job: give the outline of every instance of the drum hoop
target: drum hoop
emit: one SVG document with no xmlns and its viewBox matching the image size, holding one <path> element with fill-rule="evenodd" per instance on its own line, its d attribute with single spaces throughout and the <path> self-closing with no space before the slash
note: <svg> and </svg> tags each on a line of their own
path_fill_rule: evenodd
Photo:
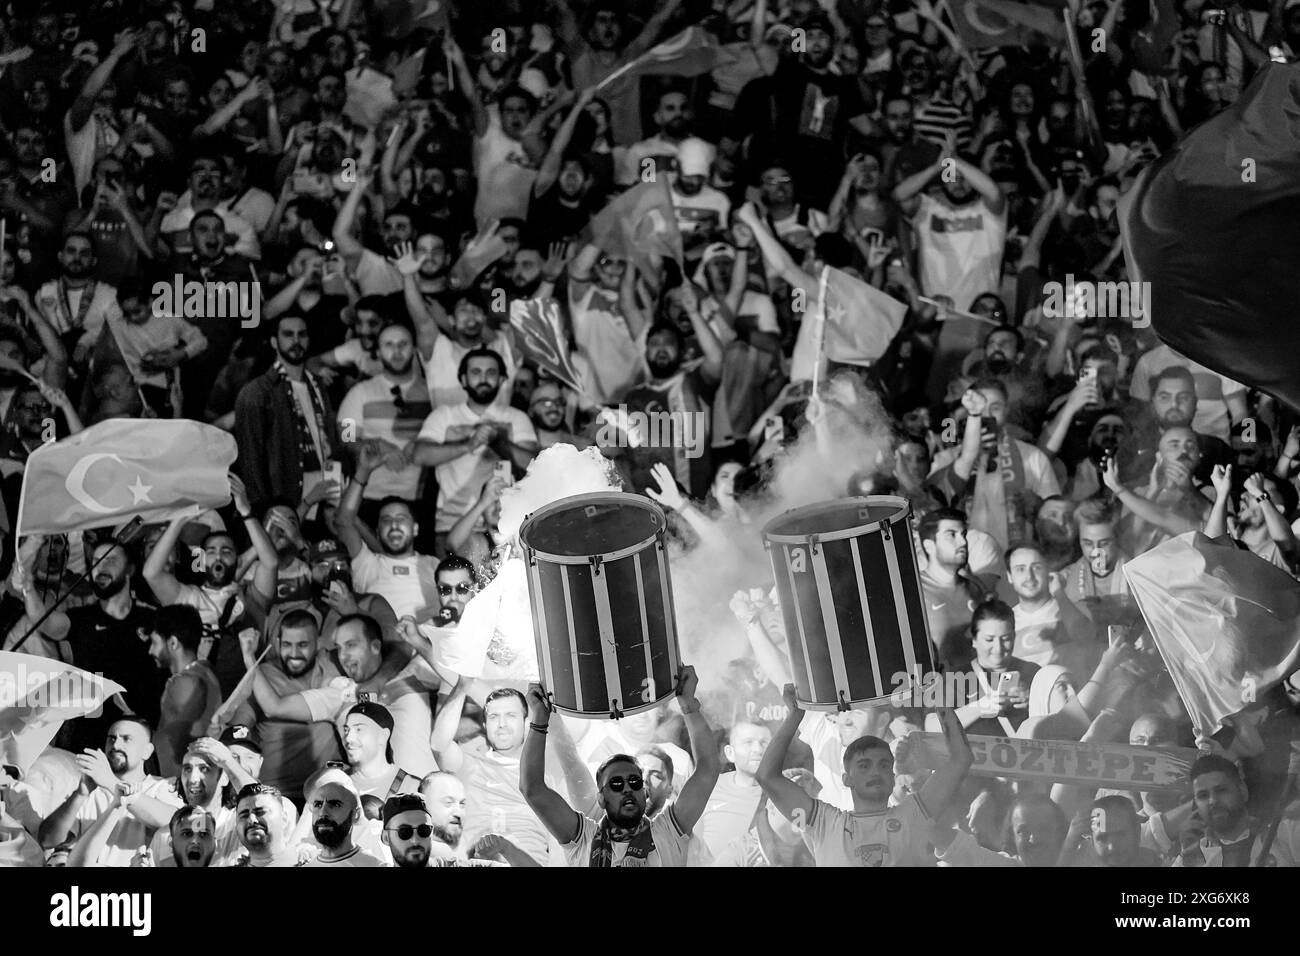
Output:
<svg viewBox="0 0 1300 956">
<path fill-rule="evenodd" d="M 806 701 L 797 697 L 797 702 L 801 709 L 830 713 L 841 712 L 843 709 L 838 702 L 831 703 L 810 701 Z M 877 707 L 891 701 L 893 693 L 884 695 L 885 696 L 848 700 L 849 710 L 867 707 Z"/>
<path fill-rule="evenodd" d="M 661 707 L 670 700 L 675 698 L 678 694 L 674 691 L 657 700 L 621 710 L 622 717 L 635 716 Z M 555 710 L 566 715 L 581 718 L 596 720 L 613 720 L 607 710 L 598 712 L 576 710 L 551 701 Z"/>
<path fill-rule="evenodd" d="M 774 533 L 767 530 L 772 525 L 806 509 L 792 509 L 771 520 L 763 532 L 763 538 L 767 543 L 790 544 L 811 544 L 814 539 L 818 542 L 850 539 L 881 530 L 887 526 L 906 521 L 911 514 L 910 503 L 903 497 L 879 495 L 845 501 L 859 500 L 866 506 L 872 505 L 898 508 L 896 512 L 888 517 L 843 530 L 823 533 L 814 532 L 799 534 Z M 813 505 L 809 509 L 830 510 L 826 505 Z"/>
<path fill-rule="evenodd" d="M 592 558 L 599 557 L 602 562 L 614 561 L 643 551 L 650 544 L 660 541 L 666 533 L 667 521 L 661 509 L 653 502 L 646 498 L 625 492 L 601 491 L 570 496 L 550 503 L 528 514 L 521 523 L 518 533 L 519 540 L 530 560 L 540 558 L 554 564 L 581 565 L 590 563 Z M 557 512 L 596 503 L 615 504 L 648 512 L 658 521 L 658 527 L 654 533 L 630 546 L 618 550 L 597 555 L 557 555 L 529 545 L 526 539 L 526 533 L 535 522 Z"/>
</svg>

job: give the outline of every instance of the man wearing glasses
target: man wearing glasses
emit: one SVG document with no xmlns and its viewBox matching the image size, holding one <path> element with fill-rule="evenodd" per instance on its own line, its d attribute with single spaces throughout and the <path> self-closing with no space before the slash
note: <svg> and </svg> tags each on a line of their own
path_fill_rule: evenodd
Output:
<svg viewBox="0 0 1300 956">
<path fill-rule="evenodd" d="M 687 726 L 696 767 L 674 804 L 653 819 L 646 815 L 648 799 L 643 772 L 634 757 L 619 753 L 610 757 L 597 769 L 598 806 L 603 812 L 600 822 L 574 810 L 545 780 L 545 739 L 549 729 L 551 711 L 545 690 L 538 684 L 531 685 L 528 698 L 530 729 L 524 744 L 519 780 L 524 799 L 563 848 L 567 864 L 572 867 L 684 867 L 693 829 L 703 813 L 720 774 L 717 747 L 694 693 L 699 681 L 692 666 L 683 666 L 680 677 L 679 704 Z"/>
<path fill-rule="evenodd" d="M 432 838 L 435 828 L 423 798 L 417 794 L 403 794 L 387 798 L 382 811 L 383 830 L 382 841 L 391 851 L 395 868 L 467 867 L 499 867 L 508 865 L 537 866 L 530 858 L 507 840 L 495 835 L 484 837 L 474 849 L 481 857 L 473 859 L 435 855 L 432 851 Z M 489 854 L 504 856 L 508 863 L 482 858 Z"/>
<path fill-rule="evenodd" d="M 591 441 L 568 430 L 565 416 L 566 404 L 563 391 L 556 382 L 544 381 L 536 384 L 529 401 L 528 413 L 538 438 L 539 449 L 543 450 L 555 444 L 570 444 L 581 450 L 592 445 Z"/>
</svg>

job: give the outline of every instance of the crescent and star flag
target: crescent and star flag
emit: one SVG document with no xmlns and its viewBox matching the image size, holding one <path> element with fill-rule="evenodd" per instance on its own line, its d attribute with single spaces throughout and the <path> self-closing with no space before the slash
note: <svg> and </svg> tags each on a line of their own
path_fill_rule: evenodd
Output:
<svg viewBox="0 0 1300 956">
<path fill-rule="evenodd" d="M 1300 660 L 1300 582 L 1269 562 L 1230 543 L 1192 532 L 1170 539 L 1125 563 L 1124 570 L 1130 589 L 1199 735 L 1210 736 L 1222 727 L 1224 719 L 1242 711 L 1288 675 Z"/>
<path fill-rule="evenodd" d="M 824 274 L 825 297 L 821 307 L 801 323 L 792 356 L 790 381 L 811 380 L 822 355 L 836 363 L 867 366 L 882 356 L 900 328 L 907 311 L 907 306 L 878 289 L 835 268 L 825 267 Z"/>
<path fill-rule="evenodd" d="M 124 691 L 122 685 L 62 662 L 40 656 L 0 651 L 0 764 L 14 765 L 25 773 L 46 748 L 65 721 L 88 715 L 97 716 L 107 698 Z"/>
<path fill-rule="evenodd" d="M 222 507 L 230 501 L 228 472 L 238 453 L 233 435 L 219 428 L 188 420 L 110 419 L 56 443 L 44 445 L 28 457 L 19 504 L 18 535 L 53 534 L 115 525 L 139 515 L 147 522 L 166 521 L 184 511 Z"/>
<path fill-rule="evenodd" d="M 1295 229 L 1300 210 L 1300 66 L 1267 63 L 1233 105 L 1197 127 L 1149 167 L 1120 202 L 1119 216 L 1130 280 L 1146 282 L 1149 317 L 1159 338 L 1183 355 L 1237 381 L 1266 391 L 1300 409 L 1300 327 L 1293 315 L 1300 298 L 1300 236 Z"/>
<path fill-rule="evenodd" d="M 554 300 L 532 299 L 527 301 L 517 300 L 511 303 L 510 320 L 524 355 L 542 370 L 579 392 L 583 391 L 582 377 L 573 364 L 567 339 L 561 324 L 558 304 Z"/>
<path fill-rule="evenodd" d="M 1008 46 L 1027 46 L 1034 42 L 1060 45 L 1065 42 L 1065 26 L 1061 11 L 1066 7 L 1064 2 L 1021 2 L 1017 0 L 948 0 L 951 18 L 959 38 L 970 49 L 994 48 Z"/>
<path fill-rule="evenodd" d="M 732 55 L 721 48 L 711 34 L 696 25 L 691 27 L 653 47 L 635 60 L 633 65 L 627 70 L 627 75 L 670 75 L 688 77 L 710 72 L 719 66 L 731 63 L 733 59 Z"/>
<path fill-rule="evenodd" d="M 648 255 L 651 250 L 674 259 L 680 264 L 683 260 L 682 240 L 666 177 L 656 177 L 655 181 L 639 184 L 618 196 L 592 219 L 586 230 L 591 242 L 612 257 L 634 261 L 643 274 L 653 274 Z"/>
</svg>

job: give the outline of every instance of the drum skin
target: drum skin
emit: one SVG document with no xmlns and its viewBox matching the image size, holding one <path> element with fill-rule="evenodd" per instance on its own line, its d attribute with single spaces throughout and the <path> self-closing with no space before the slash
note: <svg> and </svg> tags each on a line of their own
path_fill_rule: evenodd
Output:
<svg viewBox="0 0 1300 956">
<path fill-rule="evenodd" d="M 653 709 L 676 693 L 679 655 L 666 546 L 666 522 L 661 509 L 644 497 L 625 493 L 603 492 L 565 498 L 528 515 L 518 533 L 525 557 L 540 673 L 556 710 L 573 716 L 614 719 Z"/>
<path fill-rule="evenodd" d="M 772 520 L 762 531 L 770 555 L 786 631 L 797 699 L 805 709 L 846 710 L 853 706 L 882 704 L 909 679 L 935 670 L 910 526 L 911 507 L 905 498 L 884 495 L 841 499 L 789 511 Z"/>
</svg>

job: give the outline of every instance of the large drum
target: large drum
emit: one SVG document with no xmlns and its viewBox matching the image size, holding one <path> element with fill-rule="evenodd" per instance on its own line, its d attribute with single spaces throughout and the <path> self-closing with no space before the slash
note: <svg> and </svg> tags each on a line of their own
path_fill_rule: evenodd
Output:
<svg viewBox="0 0 1300 956">
<path fill-rule="evenodd" d="M 524 520 L 518 534 L 525 556 L 540 674 L 557 710 L 574 716 L 614 719 L 652 709 L 676 693 L 679 655 L 666 546 L 666 523 L 662 510 L 642 496 L 616 492 L 601 492 L 568 497 L 539 509 Z"/>
<path fill-rule="evenodd" d="M 871 496 L 843 499 L 792 510 L 772 519 L 762 533 L 771 558 L 786 631 L 797 696 L 802 707 L 818 710 L 847 710 L 856 705 L 884 704 L 892 693 L 935 669 L 910 526 L 911 510 L 908 500 L 893 496 Z"/>
</svg>

